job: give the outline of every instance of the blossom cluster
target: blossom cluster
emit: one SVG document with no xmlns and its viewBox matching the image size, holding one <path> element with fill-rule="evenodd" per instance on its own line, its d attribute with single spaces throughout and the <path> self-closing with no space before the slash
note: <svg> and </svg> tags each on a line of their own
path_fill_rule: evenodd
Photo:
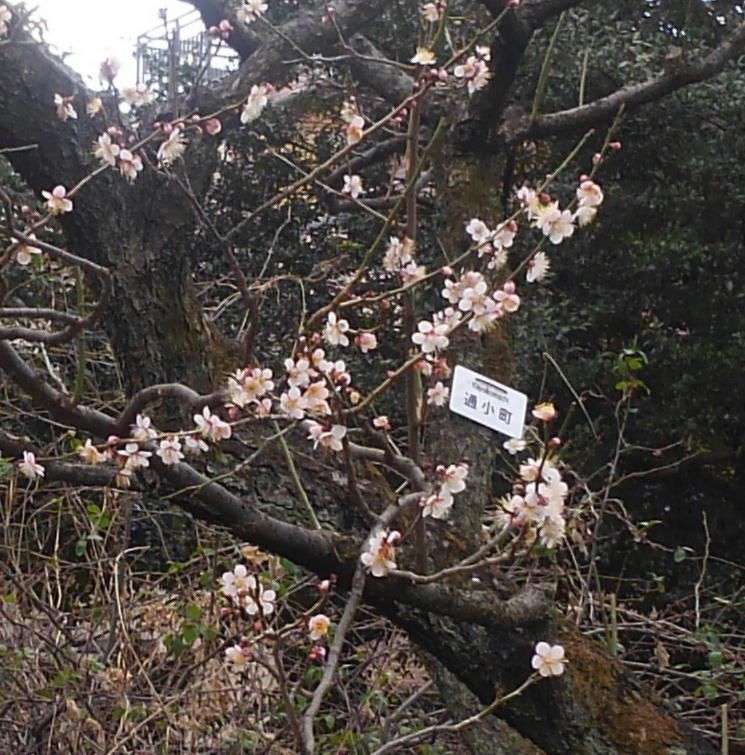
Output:
<svg viewBox="0 0 745 755">
<path fill-rule="evenodd" d="M 254 574 L 250 574 L 246 566 L 238 563 L 231 571 L 224 572 L 221 578 L 221 591 L 224 596 L 229 599 L 234 606 L 243 610 L 251 618 L 256 617 L 265 618 L 271 615 L 275 610 L 275 604 L 277 596 L 274 590 L 264 588 L 261 582 Z"/>
<path fill-rule="evenodd" d="M 454 502 L 453 496 L 465 490 L 468 473 L 468 465 L 461 463 L 447 466 L 439 465 L 436 470 L 441 481 L 434 491 L 420 500 L 423 517 L 431 517 L 435 519 L 446 519 L 449 515 Z"/>
<path fill-rule="evenodd" d="M 473 95 L 477 91 L 485 87 L 487 84 L 491 75 L 488 64 L 491 56 L 489 47 L 483 46 L 476 46 L 476 54 L 468 57 L 464 63 L 455 66 L 453 73 L 455 77 L 466 82 L 469 95 Z"/>
</svg>

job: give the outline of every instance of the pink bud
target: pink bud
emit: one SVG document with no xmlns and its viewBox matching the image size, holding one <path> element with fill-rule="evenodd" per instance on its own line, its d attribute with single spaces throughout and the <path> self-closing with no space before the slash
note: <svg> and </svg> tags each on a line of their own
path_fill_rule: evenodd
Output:
<svg viewBox="0 0 745 755">
<path fill-rule="evenodd" d="M 599 153 L 595 153 L 593 156 L 592 161 L 593 165 L 599 165 L 602 161 L 602 155 Z"/>
<path fill-rule="evenodd" d="M 609 146 L 611 150 L 617 151 L 621 149 L 623 144 L 619 141 L 614 141 L 609 143 Z"/>
<path fill-rule="evenodd" d="M 204 127 L 208 134 L 213 136 L 221 132 L 222 128 L 220 120 L 216 118 L 208 118 L 204 124 Z"/>
<path fill-rule="evenodd" d="M 509 281 L 504 284 L 503 289 L 506 293 L 511 295 L 515 293 L 515 289 L 516 289 L 515 285 L 513 281 Z"/>
<path fill-rule="evenodd" d="M 454 272 L 452 268 L 451 267 L 446 265 L 441 268 L 441 272 L 444 276 L 449 277 L 453 276 Z"/>
</svg>

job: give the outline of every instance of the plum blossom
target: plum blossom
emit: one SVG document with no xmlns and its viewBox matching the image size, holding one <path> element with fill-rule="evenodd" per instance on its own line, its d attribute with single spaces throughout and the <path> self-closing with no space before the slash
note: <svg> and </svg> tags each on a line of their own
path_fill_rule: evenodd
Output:
<svg viewBox="0 0 745 755">
<path fill-rule="evenodd" d="M 399 271 L 403 284 L 407 286 L 413 285 L 424 278 L 426 274 L 426 267 L 422 265 L 418 265 L 412 261 L 407 264 L 403 269 Z"/>
<path fill-rule="evenodd" d="M 487 47 L 477 47 L 476 52 L 478 54 L 469 56 L 465 62 L 456 66 L 453 71 L 454 76 L 467 82 L 468 95 L 472 95 L 477 91 L 486 86 L 491 75 L 488 66 L 488 62 L 490 59 L 490 49 Z"/>
<path fill-rule="evenodd" d="M 568 210 L 560 211 L 557 201 L 540 208 L 536 221 L 536 225 L 547 238 L 555 245 L 561 244 L 565 238 L 569 238 L 573 235 L 575 228 L 572 213 Z"/>
<path fill-rule="evenodd" d="M 449 465 L 446 469 L 443 465 L 438 466 L 437 470 L 441 475 L 443 479 L 443 487 L 448 489 L 453 494 L 460 493 L 466 489 L 466 479 L 468 475 L 469 468 L 467 464 L 463 463 Z"/>
<path fill-rule="evenodd" d="M 135 422 L 131 427 L 131 436 L 136 440 L 142 442 L 154 439 L 158 435 L 157 431 L 152 425 L 151 418 L 144 414 L 137 414 Z"/>
<path fill-rule="evenodd" d="M 453 495 L 447 486 L 442 485 L 437 491 L 422 499 L 420 502 L 423 517 L 431 517 L 434 519 L 447 519 L 454 503 Z"/>
<path fill-rule="evenodd" d="M 188 435 L 183 438 L 183 448 L 186 453 L 192 455 L 198 455 L 199 453 L 203 453 L 209 450 L 209 447 L 205 441 L 198 435 Z"/>
<path fill-rule="evenodd" d="M 427 391 L 427 404 L 442 407 L 446 405 L 449 395 L 449 389 L 439 380 L 434 386 Z"/>
<path fill-rule="evenodd" d="M 217 118 L 208 118 L 204 123 L 204 128 L 207 133 L 212 136 L 219 134 L 222 130 L 222 125 L 221 121 Z"/>
<path fill-rule="evenodd" d="M 209 407 L 205 406 L 200 414 L 194 414 L 193 419 L 202 438 L 217 442 L 231 437 L 232 431 L 231 425 L 222 420 L 216 415 L 212 414 Z"/>
<path fill-rule="evenodd" d="M 42 254 L 42 250 L 28 243 L 20 243 L 16 249 L 16 262 L 20 265 L 25 266 L 29 265 L 33 257 L 33 256 Z M 29 234 L 29 239 L 36 240 L 35 234 Z"/>
<path fill-rule="evenodd" d="M 109 458 L 107 453 L 102 453 L 95 447 L 90 439 L 86 439 L 85 444 L 78 449 L 78 454 L 83 462 L 90 464 L 98 464 L 104 462 Z"/>
<path fill-rule="evenodd" d="M 529 260 L 526 275 L 526 281 L 529 283 L 540 282 L 544 280 L 550 269 L 550 261 L 547 255 L 543 252 L 539 251 Z"/>
<path fill-rule="evenodd" d="M 270 369 L 256 367 L 237 370 L 228 377 L 228 383 L 229 403 L 240 408 L 245 408 L 250 402 L 258 402 L 261 397 L 274 388 L 273 374 Z"/>
<path fill-rule="evenodd" d="M 479 245 L 485 244 L 491 240 L 493 233 L 483 221 L 477 218 L 472 218 L 466 226 L 466 231 L 475 243 Z"/>
<path fill-rule="evenodd" d="M 347 124 L 346 133 L 347 145 L 353 145 L 358 143 L 362 140 L 365 124 L 364 119 L 359 115 L 354 115 Z"/>
<path fill-rule="evenodd" d="M 377 429 L 385 431 L 390 430 L 391 426 L 389 418 L 385 415 L 381 415 L 374 418 L 372 421 L 373 426 Z"/>
<path fill-rule="evenodd" d="M 473 315 L 468 324 L 469 330 L 477 333 L 486 332 L 491 329 L 496 321 L 503 316 L 504 311 L 494 299 L 487 297 L 477 311 L 474 311 Z"/>
<path fill-rule="evenodd" d="M 73 105 L 73 96 L 69 96 L 65 97 L 56 93 L 54 95 L 54 102 L 56 109 L 57 117 L 64 122 L 70 119 L 77 119 L 78 115 Z"/>
<path fill-rule="evenodd" d="M 420 46 L 417 49 L 416 53 L 412 58 L 410 62 L 417 65 L 430 66 L 435 64 L 436 60 L 435 53 L 427 48 Z"/>
<path fill-rule="evenodd" d="M 323 337 L 325 341 L 331 345 L 345 347 L 349 345 L 349 339 L 346 334 L 349 329 L 349 323 L 344 319 L 339 319 L 335 312 L 329 312 L 327 318 L 327 322 L 323 332 Z"/>
<path fill-rule="evenodd" d="M 412 240 L 406 237 L 402 240 L 395 237 L 390 237 L 388 246 L 383 261 L 383 267 L 388 271 L 394 271 L 399 270 L 404 267 L 412 261 L 413 244 Z"/>
<path fill-rule="evenodd" d="M 247 580 L 249 584 L 249 590 L 244 599 L 244 609 L 249 616 L 255 616 L 259 614 L 266 616 L 270 615 L 275 611 L 276 591 L 269 589 L 264 589 L 260 582 L 253 576 L 249 576 Z"/>
<path fill-rule="evenodd" d="M 243 669 L 247 664 L 251 658 L 251 654 L 249 650 L 239 645 L 235 645 L 225 649 L 225 655 L 226 661 L 236 668 Z"/>
<path fill-rule="evenodd" d="M 573 218 L 580 227 L 585 227 L 594 221 L 597 215 L 597 208 L 595 207 L 584 205 L 580 205 L 574 214 Z"/>
<path fill-rule="evenodd" d="M 563 516 L 559 515 L 549 515 L 544 518 L 538 532 L 540 541 L 543 546 L 550 549 L 557 547 L 564 537 L 566 529 L 566 522 Z"/>
<path fill-rule="evenodd" d="M 8 27 L 7 24 L 11 21 L 12 17 L 12 13 L 4 3 L 0 7 L 0 38 L 6 35 L 8 31 Z"/>
<path fill-rule="evenodd" d="M 119 153 L 119 168 L 121 175 L 131 183 L 137 178 L 138 173 L 143 170 L 143 164 L 141 158 L 126 149 L 122 149 Z"/>
<path fill-rule="evenodd" d="M 246 124 L 250 123 L 258 119 L 268 103 L 268 86 L 263 84 L 252 86 L 246 102 L 242 108 L 240 117 L 241 123 Z"/>
<path fill-rule="evenodd" d="M 505 450 L 513 456 L 522 451 L 526 448 L 526 442 L 524 439 L 510 438 L 509 440 L 505 441 L 502 445 Z"/>
<path fill-rule="evenodd" d="M 324 614 L 316 614 L 308 619 L 308 628 L 310 639 L 315 642 L 325 637 L 328 633 L 331 623 L 329 617 Z"/>
<path fill-rule="evenodd" d="M 441 0 L 435 0 L 435 2 L 430 2 L 423 5 L 420 10 L 423 19 L 429 23 L 437 23 L 441 17 L 446 4 Z"/>
<path fill-rule="evenodd" d="M 320 414 L 331 414 L 331 409 L 327 400 L 329 396 L 329 390 L 324 381 L 320 380 L 310 384 L 305 392 L 304 397 L 307 404 L 307 409 L 312 412 Z"/>
<path fill-rule="evenodd" d="M 33 452 L 23 451 L 23 460 L 18 463 L 18 467 L 20 472 L 29 479 L 33 480 L 37 478 L 41 478 L 45 476 L 45 467 L 37 463 Z"/>
<path fill-rule="evenodd" d="M 180 441 L 174 437 L 169 437 L 160 441 L 159 446 L 156 453 L 165 465 L 173 465 L 178 463 L 185 457 L 181 450 L 182 447 Z"/>
<path fill-rule="evenodd" d="M 504 311 L 510 313 L 514 313 L 520 307 L 520 297 L 515 293 L 516 289 L 514 282 L 509 281 L 504 284 L 503 289 L 494 293 L 494 298 Z"/>
<path fill-rule="evenodd" d="M 170 133 L 167 138 L 160 146 L 157 153 L 158 160 L 161 165 L 168 165 L 182 156 L 185 151 L 187 142 L 181 135 L 182 133 L 180 128 L 174 128 Z"/>
<path fill-rule="evenodd" d="M 380 578 L 388 574 L 397 567 L 395 560 L 395 545 L 400 539 L 400 534 L 397 530 L 391 531 L 381 529 L 370 537 L 366 545 L 366 549 L 361 556 L 361 562 L 365 566 L 372 576 Z"/>
<path fill-rule="evenodd" d="M 124 449 L 117 452 L 119 456 L 123 458 L 125 467 L 130 470 L 134 471 L 140 468 L 148 468 L 150 464 L 149 459 L 153 453 L 141 449 L 137 443 L 127 443 Z"/>
<path fill-rule="evenodd" d="M 245 0 L 244 4 L 237 10 L 236 15 L 237 19 L 244 24 L 248 24 L 252 22 L 258 17 L 266 12 L 268 8 L 268 4 L 262 0 Z"/>
<path fill-rule="evenodd" d="M 73 207 L 73 203 L 67 196 L 67 191 L 64 186 L 60 185 L 53 188 L 52 193 L 45 191 L 41 192 L 46 201 L 46 205 L 47 209 L 51 214 L 56 215 L 67 213 L 72 211 Z"/>
<path fill-rule="evenodd" d="M 231 599 L 238 605 L 242 602 L 243 596 L 251 589 L 255 588 L 255 578 L 249 574 L 245 565 L 241 564 L 237 564 L 232 571 L 228 571 L 224 572 L 221 578 L 221 590 L 222 594 Z"/>
<path fill-rule="evenodd" d="M 309 385 L 311 380 L 315 373 L 311 368 L 310 361 L 306 358 L 302 357 L 296 360 L 289 358 L 285 359 L 285 368 L 288 376 L 287 381 L 291 387 L 305 387 Z"/>
<path fill-rule="evenodd" d="M 604 199 L 604 195 L 600 186 L 590 179 L 585 179 L 580 184 L 576 193 L 580 206 L 597 207 L 601 205 Z"/>
<path fill-rule="evenodd" d="M 308 439 L 314 441 L 314 449 L 319 445 L 330 451 L 339 452 L 343 449 L 343 440 L 347 433 L 347 428 L 342 425 L 333 425 L 329 430 L 318 423 L 310 423 Z"/>
<path fill-rule="evenodd" d="M 557 416 L 557 412 L 554 406 L 551 402 L 545 402 L 537 405 L 532 411 L 532 415 L 537 419 L 541 421 L 548 422 L 552 421 Z"/>
<path fill-rule="evenodd" d="M 420 347 L 421 351 L 426 354 L 434 353 L 438 350 L 445 349 L 449 344 L 449 340 L 447 336 L 447 325 L 435 325 L 428 321 L 419 321 L 418 328 L 418 332 L 412 335 L 412 342 Z"/>
<path fill-rule="evenodd" d="M 350 195 L 353 199 L 357 199 L 361 194 L 365 193 L 362 180 L 359 175 L 353 174 L 355 175 L 344 175 L 343 180 L 345 181 L 341 193 Z"/>
<path fill-rule="evenodd" d="M 373 333 L 365 332 L 360 332 L 356 337 L 355 341 L 360 350 L 363 354 L 367 354 L 369 351 L 374 350 L 378 347 L 377 337 Z"/>
<path fill-rule="evenodd" d="M 280 400 L 280 408 L 283 413 L 294 419 L 301 420 L 305 415 L 305 411 L 307 407 L 307 401 L 298 387 L 291 387 L 288 392 L 282 393 Z"/>
<path fill-rule="evenodd" d="M 531 663 L 533 669 L 537 670 L 541 677 L 560 676 L 564 671 L 564 667 L 566 663 L 565 656 L 565 649 L 560 645 L 551 646 L 548 642 L 538 642 L 535 647 L 535 653 L 532 658 Z"/>
<path fill-rule="evenodd" d="M 120 146 L 112 142 L 111 136 L 107 133 L 104 133 L 98 137 L 97 141 L 94 145 L 93 154 L 104 163 L 112 167 L 116 166 L 116 159 L 120 151 Z"/>
<path fill-rule="evenodd" d="M 526 186 L 522 186 L 517 192 L 517 198 L 521 203 L 525 212 L 531 221 L 535 221 L 542 206 L 541 201 L 536 191 Z"/>
</svg>

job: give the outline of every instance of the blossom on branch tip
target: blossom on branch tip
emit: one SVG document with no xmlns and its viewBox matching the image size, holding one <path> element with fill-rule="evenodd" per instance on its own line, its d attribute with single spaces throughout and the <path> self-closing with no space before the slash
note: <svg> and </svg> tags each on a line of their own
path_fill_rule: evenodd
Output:
<svg viewBox="0 0 745 755">
<path fill-rule="evenodd" d="M 557 201 L 539 208 L 535 222 L 536 225 L 546 237 L 548 237 L 552 244 L 557 245 L 562 243 L 564 239 L 569 238 L 573 235 L 575 228 L 572 213 L 568 210 L 560 211 Z"/>
<path fill-rule="evenodd" d="M 414 64 L 426 66 L 431 66 L 435 64 L 436 60 L 435 53 L 431 50 L 421 46 L 417 48 L 417 52 L 412 58 L 410 62 Z"/>
<path fill-rule="evenodd" d="M 316 614 L 308 619 L 308 627 L 310 639 L 315 642 L 325 637 L 328 633 L 331 623 L 329 617 L 324 614 Z"/>
<path fill-rule="evenodd" d="M 327 318 L 327 322 L 323 332 L 323 337 L 325 341 L 331 345 L 345 347 L 349 345 L 349 339 L 346 334 L 349 329 L 349 323 L 344 319 L 339 319 L 335 312 L 329 312 Z"/>
<path fill-rule="evenodd" d="M 45 199 L 47 209 L 51 214 L 56 215 L 71 212 L 73 209 L 73 202 L 66 196 L 67 192 L 66 188 L 62 185 L 58 185 L 50 192 L 44 191 L 40 192 Z"/>
<path fill-rule="evenodd" d="M 421 351 L 426 354 L 434 353 L 435 351 L 447 348 L 449 344 L 449 340 L 447 336 L 447 325 L 435 325 L 428 321 L 420 321 L 418 324 L 418 331 L 412 335 L 412 342 L 420 347 Z"/>
<path fill-rule="evenodd" d="M 183 139 L 179 128 L 174 128 L 170 133 L 167 138 L 160 146 L 157 153 L 158 160 L 161 165 L 169 165 L 183 155 L 185 151 L 187 142 Z"/>
<path fill-rule="evenodd" d="M 532 411 L 532 415 L 537 419 L 541 421 L 548 422 L 552 421 L 557 416 L 557 412 L 552 402 L 545 402 L 537 405 Z"/>
<path fill-rule="evenodd" d="M 18 463 L 18 467 L 20 472 L 29 479 L 33 480 L 37 478 L 41 478 L 45 476 L 45 467 L 37 463 L 33 452 L 23 451 L 23 460 Z"/>
<path fill-rule="evenodd" d="M 57 117 L 64 122 L 70 119 L 77 119 L 77 113 L 72 103 L 73 101 L 73 96 L 64 97 L 56 93 L 54 95 L 54 102 L 56 109 Z"/>
<path fill-rule="evenodd" d="M 537 670 L 542 677 L 559 676 L 564 672 L 564 667 L 566 662 L 564 648 L 560 645 L 551 646 L 548 642 L 538 642 L 535 647 L 535 653 L 532 658 L 531 664 L 533 669 Z"/>
<path fill-rule="evenodd" d="M 395 546 L 400 539 L 400 532 L 382 529 L 370 537 L 366 545 L 366 549 L 361 556 L 361 562 L 373 577 L 384 577 L 397 567 L 395 560 Z"/>
<path fill-rule="evenodd" d="M 502 445 L 505 450 L 513 456 L 522 451 L 526 448 L 526 441 L 523 439 L 510 438 L 509 440 L 505 441 Z"/>
<path fill-rule="evenodd" d="M 236 12 L 236 16 L 239 21 L 245 24 L 249 24 L 268 10 L 268 4 L 262 0 L 245 0 L 241 8 Z"/>
<path fill-rule="evenodd" d="M 203 438 L 216 442 L 221 440 L 230 438 L 232 433 L 232 429 L 230 425 L 211 412 L 208 406 L 204 406 L 201 414 L 195 414 L 193 418 L 198 431 Z"/>
<path fill-rule="evenodd" d="M 356 175 L 344 175 L 343 180 L 345 181 L 341 193 L 350 195 L 353 199 L 357 199 L 361 194 L 365 193 L 362 180 L 360 176 L 355 174 Z"/>
</svg>

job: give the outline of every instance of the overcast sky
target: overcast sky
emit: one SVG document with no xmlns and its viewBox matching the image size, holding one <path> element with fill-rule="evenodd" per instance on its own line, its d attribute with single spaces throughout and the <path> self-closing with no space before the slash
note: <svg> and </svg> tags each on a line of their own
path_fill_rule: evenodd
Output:
<svg viewBox="0 0 745 755">
<path fill-rule="evenodd" d="M 178 0 L 126 0 L 122 3 L 111 0 L 36 0 L 30 4 L 38 7 L 38 15 L 46 19 L 48 26 L 47 40 L 60 52 L 69 52 L 66 62 L 84 76 L 89 84 L 98 86 L 97 78 L 98 66 L 106 57 L 117 57 L 123 66 L 118 82 L 121 86 L 134 83 L 136 72 L 133 53 L 138 35 L 161 24 L 158 15 L 159 8 L 166 8 L 170 19 L 193 10 L 193 6 Z"/>
</svg>

